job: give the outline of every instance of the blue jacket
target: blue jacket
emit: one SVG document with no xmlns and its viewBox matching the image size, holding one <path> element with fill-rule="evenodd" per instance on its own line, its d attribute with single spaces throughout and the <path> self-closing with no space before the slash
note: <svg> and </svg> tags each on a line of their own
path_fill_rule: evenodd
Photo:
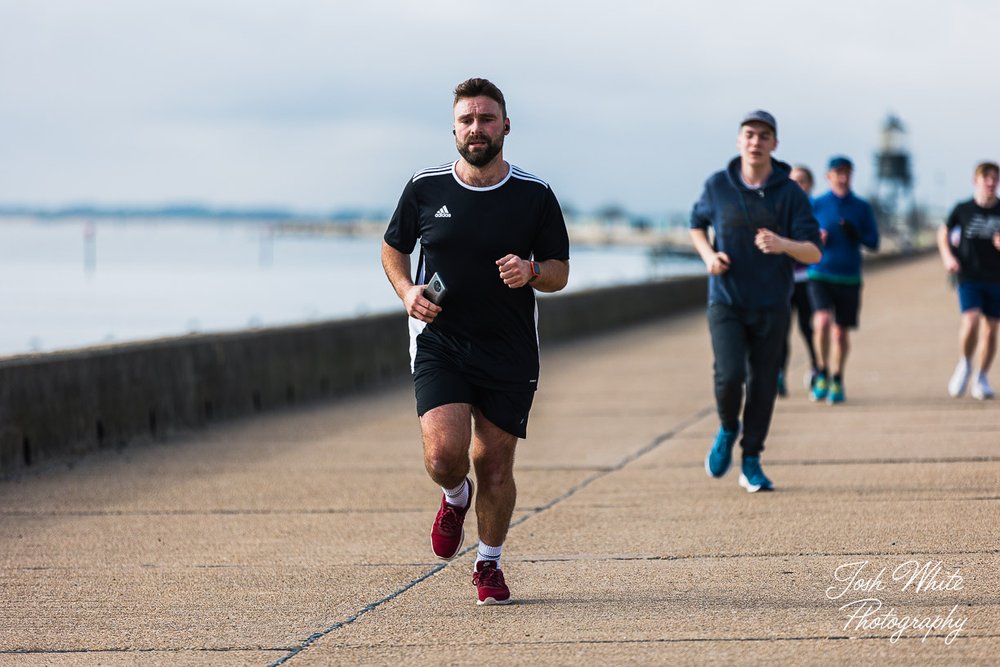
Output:
<svg viewBox="0 0 1000 667">
<path fill-rule="evenodd" d="M 821 249 L 819 229 L 806 195 L 797 184 L 789 179 L 791 168 L 787 163 L 772 159 L 772 173 L 761 190 L 753 190 L 744 185 L 740 175 L 741 160 L 736 156 L 726 169 L 715 173 L 706 181 L 702 195 L 693 208 L 690 224 L 691 229 L 706 229 L 712 225 L 715 233 L 714 246 L 716 250 L 727 253 L 731 261 L 730 267 L 723 275 L 709 277 L 709 304 L 719 303 L 750 309 L 788 308 L 793 290 L 793 260 L 786 254 L 765 254 L 755 246 L 754 239 L 759 228 L 767 228 L 779 235 L 793 240 L 811 242 Z"/>
<path fill-rule="evenodd" d="M 814 213 L 821 227 L 827 233 L 822 260 L 808 269 L 809 279 L 844 284 L 861 284 L 861 245 L 877 251 L 880 240 L 879 233 L 871 206 L 867 202 L 850 192 L 842 199 L 831 191 L 813 200 Z"/>
</svg>

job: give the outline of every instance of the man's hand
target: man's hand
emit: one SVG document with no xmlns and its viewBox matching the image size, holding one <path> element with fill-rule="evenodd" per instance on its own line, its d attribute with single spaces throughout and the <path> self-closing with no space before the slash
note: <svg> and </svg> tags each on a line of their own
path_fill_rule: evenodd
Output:
<svg viewBox="0 0 1000 667">
<path fill-rule="evenodd" d="M 731 260 L 727 253 L 715 250 L 711 243 L 709 242 L 706 230 L 701 228 L 692 228 L 689 231 L 695 249 L 711 275 L 721 275 L 730 269 Z"/>
<path fill-rule="evenodd" d="M 994 245 L 997 250 L 1000 250 L 1000 231 L 998 231 L 993 234 L 992 240 Z"/>
<path fill-rule="evenodd" d="M 403 300 L 407 313 L 412 317 L 416 319 L 430 324 L 443 309 L 432 303 L 421 295 L 427 285 L 414 285 L 406 290 Z"/>
<path fill-rule="evenodd" d="M 949 273 L 954 274 L 958 273 L 959 269 L 959 263 L 955 257 L 949 253 L 942 261 L 946 269 Z"/>
<path fill-rule="evenodd" d="M 500 276 L 506 286 L 513 289 L 523 287 L 528 284 L 532 274 L 529 261 L 523 259 L 513 254 L 509 254 L 500 259 L 496 260 L 496 264 L 499 270 Z"/>
<path fill-rule="evenodd" d="M 715 252 L 709 259 L 710 261 L 705 262 L 708 272 L 713 275 L 720 275 L 729 270 L 731 262 L 730 257 L 724 252 Z"/>
<path fill-rule="evenodd" d="M 757 248 L 766 254 L 780 254 L 785 252 L 787 247 L 786 239 L 776 234 L 772 231 L 766 228 L 758 228 L 754 241 Z"/>
</svg>

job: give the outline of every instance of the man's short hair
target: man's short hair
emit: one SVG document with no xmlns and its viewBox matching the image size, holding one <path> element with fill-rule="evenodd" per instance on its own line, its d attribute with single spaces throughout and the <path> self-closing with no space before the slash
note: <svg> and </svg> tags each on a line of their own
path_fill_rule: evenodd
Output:
<svg viewBox="0 0 1000 667">
<path fill-rule="evenodd" d="M 982 176 L 991 171 L 1000 175 L 1000 165 L 994 162 L 986 161 L 977 165 L 975 171 L 975 176 L 977 177 Z"/>
<path fill-rule="evenodd" d="M 484 96 L 491 98 L 499 104 L 503 118 L 507 118 L 505 100 L 503 94 L 497 86 L 488 80 L 483 78 L 470 78 L 457 85 L 454 91 L 454 97 L 453 106 L 457 105 L 460 99 Z"/>
</svg>

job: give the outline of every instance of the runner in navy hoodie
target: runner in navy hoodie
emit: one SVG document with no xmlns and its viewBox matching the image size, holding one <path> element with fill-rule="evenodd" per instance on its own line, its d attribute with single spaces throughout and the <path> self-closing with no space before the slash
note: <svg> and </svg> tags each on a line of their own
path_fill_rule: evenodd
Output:
<svg viewBox="0 0 1000 667">
<path fill-rule="evenodd" d="M 690 225 L 693 244 L 710 272 L 708 318 L 714 356 L 715 397 L 721 426 L 704 465 L 710 477 L 721 478 L 731 465 L 733 447 L 740 433 L 740 409 L 746 385 L 746 399 L 743 408 L 742 468 L 739 483 L 749 492 L 773 489 L 773 483 L 764 475 L 760 461 L 774 406 L 783 344 L 790 315 L 789 305 L 793 287 L 793 261 L 812 265 L 821 258 L 819 229 L 806 194 L 789 178 L 790 166 L 771 157 L 778 144 L 775 120 L 771 114 L 757 109 L 742 119 L 737 143 L 740 154 L 727 168 L 714 174 L 706 181 L 703 193 L 693 209 Z M 709 241 L 708 228 L 714 229 L 714 241 Z"/>
</svg>

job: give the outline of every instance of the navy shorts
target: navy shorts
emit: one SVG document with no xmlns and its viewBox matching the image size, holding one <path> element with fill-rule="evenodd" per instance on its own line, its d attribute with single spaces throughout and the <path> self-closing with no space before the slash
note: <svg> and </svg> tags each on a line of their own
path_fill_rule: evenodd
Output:
<svg viewBox="0 0 1000 667">
<path fill-rule="evenodd" d="M 413 374 L 418 416 L 443 405 L 456 403 L 469 404 L 479 409 L 488 420 L 506 432 L 522 439 L 526 438 L 528 418 L 535 394 L 534 390 L 518 391 L 498 389 L 485 386 L 461 371 L 449 360 L 418 352 L 415 360 Z"/>
<path fill-rule="evenodd" d="M 957 285 L 961 312 L 972 310 L 979 310 L 987 317 L 995 319 L 1000 318 L 1000 283 L 988 282 L 961 282 Z"/>
<path fill-rule="evenodd" d="M 861 284 L 848 285 L 817 280 L 810 280 L 808 284 L 810 300 L 814 311 L 823 310 L 832 310 L 834 314 L 834 320 L 837 325 L 843 328 L 856 328 L 858 324 L 860 305 Z"/>
</svg>

